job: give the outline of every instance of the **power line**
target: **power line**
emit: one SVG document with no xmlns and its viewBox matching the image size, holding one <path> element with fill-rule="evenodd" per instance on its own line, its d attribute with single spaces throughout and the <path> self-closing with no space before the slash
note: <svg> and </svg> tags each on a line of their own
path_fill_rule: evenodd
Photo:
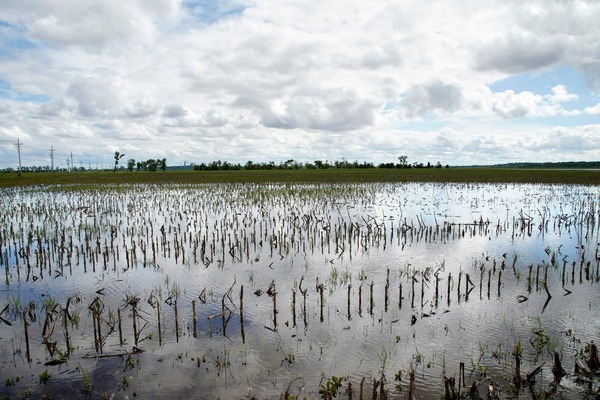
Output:
<svg viewBox="0 0 600 400">
<path fill-rule="evenodd" d="M 50 150 L 51 164 L 51 172 L 54 172 L 54 154 L 55 150 L 52 145 Z"/>
<path fill-rule="evenodd" d="M 22 143 L 17 138 L 17 142 L 15 145 L 18 151 L 19 167 L 19 176 L 23 175 L 22 174 L 21 157 L 21 151 Z"/>
</svg>

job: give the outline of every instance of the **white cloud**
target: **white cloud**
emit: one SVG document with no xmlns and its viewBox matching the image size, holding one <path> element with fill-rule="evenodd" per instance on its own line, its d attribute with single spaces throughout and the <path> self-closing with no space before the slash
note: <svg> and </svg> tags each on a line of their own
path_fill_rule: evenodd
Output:
<svg viewBox="0 0 600 400">
<path fill-rule="evenodd" d="M 454 85 L 444 83 L 440 81 L 434 81 L 426 84 L 411 86 L 400 99 L 400 106 L 406 111 L 406 115 L 410 118 L 423 115 L 427 113 L 440 113 L 456 111 L 462 109 L 462 96 L 461 89 Z"/>
<path fill-rule="evenodd" d="M 566 44 L 559 39 L 545 40 L 525 33 L 523 34 L 511 34 L 505 37 L 497 38 L 490 42 L 484 43 L 475 56 L 477 68 L 481 70 L 493 70 L 508 73 L 520 73 L 526 71 L 536 70 L 545 67 L 551 66 L 559 62 L 565 51 Z"/>
<path fill-rule="evenodd" d="M 585 113 L 591 115 L 600 115 L 600 103 L 599 103 L 592 107 L 586 107 L 584 110 Z"/>
<path fill-rule="evenodd" d="M 577 94 L 569 93 L 564 85 L 557 85 L 551 89 L 551 94 L 542 95 L 533 93 L 529 91 L 525 91 L 517 93 L 511 90 L 492 94 L 492 108 L 495 113 L 503 118 L 538 117 L 544 117 L 561 115 L 566 116 L 576 116 L 582 113 L 578 110 L 567 110 L 563 107 L 563 103 L 571 102 L 578 99 Z"/>
<path fill-rule="evenodd" d="M 45 158 L 53 137 L 78 150 L 93 163 L 112 158 L 111 149 L 126 148 L 131 157 L 143 159 L 168 151 L 170 164 L 216 160 L 342 159 L 395 161 L 398 153 L 414 153 L 414 157 L 444 157 L 442 163 L 476 162 L 477 153 L 507 158 L 507 140 L 542 150 L 565 145 L 554 139 L 533 139 L 554 125 L 575 130 L 569 135 L 556 131 L 557 137 L 579 138 L 591 115 L 598 115 L 600 88 L 598 50 L 600 3 L 573 1 L 512 0 L 493 5 L 475 0 L 423 2 L 282 0 L 242 0 L 183 2 L 177 0 L 127 1 L 107 0 L 102 2 L 25 0 L 4 3 L 0 14 L 0 74 L 0 132 L 22 133 L 34 141 L 41 137 L 39 159 Z M 542 74 L 557 67 L 581 72 L 589 88 L 585 91 L 567 81 L 554 81 L 543 88 L 512 87 L 496 93 L 489 88 L 495 82 L 519 73 Z M 585 136 L 591 158 L 597 142 Z M 1 152 L 3 164 L 13 162 Z M 584 153 L 572 151 L 572 160 Z M 507 123 L 519 129 L 507 131 Z"/>
</svg>

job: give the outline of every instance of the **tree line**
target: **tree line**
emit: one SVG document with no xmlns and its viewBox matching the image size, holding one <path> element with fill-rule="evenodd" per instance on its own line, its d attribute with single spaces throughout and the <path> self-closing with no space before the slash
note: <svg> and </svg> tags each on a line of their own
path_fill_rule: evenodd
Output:
<svg viewBox="0 0 600 400">
<path fill-rule="evenodd" d="M 377 168 L 443 168 L 442 164 L 438 162 L 434 165 L 430 162 L 425 163 L 419 162 L 408 163 L 408 156 L 400 156 L 397 163 L 381 163 L 377 165 L 370 162 L 349 161 L 344 159 L 340 161 L 316 160 L 312 162 L 306 162 L 304 163 L 291 159 L 284 162 L 276 163 L 274 161 L 266 162 L 260 162 L 248 161 L 244 164 L 227 162 L 219 160 L 208 163 L 204 163 L 193 165 L 194 170 L 202 171 L 219 170 L 275 170 L 304 169 L 350 169 L 354 168 L 358 169 Z M 449 164 L 444 167 L 449 169 Z"/>
<path fill-rule="evenodd" d="M 197 171 L 226 170 L 281 170 L 304 169 L 360 169 L 383 168 L 389 169 L 396 168 L 449 168 L 449 164 L 444 166 L 438 161 L 435 165 L 430 162 L 425 163 L 419 162 L 408 163 L 407 156 L 400 156 L 397 163 L 382 163 L 376 164 L 369 162 L 350 161 L 343 159 L 341 161 L 317 160 L 310 162 L 300 162 L 292 159 L 277 163 L 273 161 L 263 162 L 248 161 L 244 164 L 218 160 L 207 163 L 191 164 L 187 167 L 183 166 L 167 167 L 167 158 L 160 158 L 138 161 L 132 158 L 128 159 L 125 166 L 120 164 L 125 155 L 116 150 L 114 157 L 113 172 L 122 171 L 147 171 L 152 172 L 170 169 L 192 169 Z M 23 172 L 52 172 L 49 166 L 34 166 L 32 167 L 23 167 Z M 63 172 L 74 171 L 83 172 L 87 169 L 83 167 L 78 168 L 74 167 L 69 169 L 59 168 L 54 170 Z M 9 167 L 0 171 L 5 172 L 14 172 L 14 169 Z M 88 170 L 92 170 L 91 165 Z M 101 169 L 111 169 L 106 167 Z"/>
<path fill-rule="evenodd" d="M 149 171 L 154 172 L 160 169 L 160 170 L 165 171 L 167 168 L 166 158 L 158 159 L 149 159 L 144 161 L 140 161 L 136 162 L 136 159 L 130 158 L 127 162 L 127 170 L 132 173 L 134 170 L 141 171 Z M 119 170 L 119 161 L 126 155 L 115 150 L 114 158 L 115 162 L 113 171 L 116 172 Z"/>
</svg>

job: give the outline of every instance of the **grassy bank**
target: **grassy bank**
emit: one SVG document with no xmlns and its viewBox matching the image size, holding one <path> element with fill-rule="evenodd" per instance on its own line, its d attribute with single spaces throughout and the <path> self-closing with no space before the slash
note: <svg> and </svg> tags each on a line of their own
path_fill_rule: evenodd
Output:
<svg viewBox="0 0 600 400">
<path fill-rule="evenodd" d="M 521 169 L 483 168 L 451 168 L 449 169 L 342 169 L 308 170 L 191 171 L 139 172 L 86 172 L 64 173 L 24 173 L 21 177 L 16 173 L 0 174 L 0 187 L 7 187 L 41 185 L 81 185 L 151 183 L 160 184 L 187 184 L 228 182 L 232 183 L 245 182 L 261 183 L 265 182 L 316 183 L 381 182 L 451 182 L 520 183 L 556 183 L 600 185 L 600 171 L 592 170 Z"/>
</svg>

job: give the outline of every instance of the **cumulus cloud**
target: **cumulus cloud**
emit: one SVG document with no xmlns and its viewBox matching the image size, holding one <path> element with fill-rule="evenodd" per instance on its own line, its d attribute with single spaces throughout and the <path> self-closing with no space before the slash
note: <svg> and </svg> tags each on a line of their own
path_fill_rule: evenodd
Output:
<svg viewBox="0 0 600 400">
<path fill-rule="evenodd" d="M 498 115 L 503 118 L 538 117 L 562 115 L 578 115 L 582 112 L 578 110 L 567 111 L 562 104 L 579 99 L 577 95 L 569 92 L 564 85 L 557 85 L 551 89 L 551 94 L 542 95 L 527 91 L 516 93 L 510 90 L 493 94 L 492 101 L 492 110 Z"/>
<path fill-rule="evenodd" d="M 584 110 L 585 113 L 591 115 L 600 115 L 600 103 L 599 103 L 592 107 L 586 107 Z"/>
<path fill-rule="evenodd" d="M 190 112 L 179 104 L 170 104 L 166 106 L 165 106 L 162 113 L 162 117 L 169 118 L 177 118 L 182 117 L 188 114 Z"/>
<path fill-rule="evenodd" d="M 531 157 L 534 147 L 543 152 L 563 145 L 554 138 L 581 139 L 591 150 L 599 146 L 583 128 L 592 116 L 599 114 L 600 64 L 598 56 L 600 4 L 578 0 L 568 2 L 532 0 L 491 5 L 480 1 L 385 2 L 296 0 L 255 0 L 193 1 L 167 0 L 129 1 L 107 0 L 102 2 L 25 0 L 4 3 L 0 9 L 0 127 L 4 135 L 28 135 L 33 142 L 42 137 L 40 159 L 47 156 L 46 144 L 61 140 L 94 160 L 113 157 L 110 152 L 123 147 L 133 159 L 164 152 L 175 158 L 168 164 L 228 158 L 232 161 L 281 159 L 367 159 L 396 161 L 398 154 L 432 158 L 439 154 L 444 164 L 476 162 L 478 153 L 508 157 L 507 142 L 524 144 L 519 156 Z M 559 69 L 581 72 L 587 89 L 560 76 L 543 88 L 514 86 L 493 91 L 494 83 L 517 74 L 545 74 Z M 544 130 L 553 125 L 575 129 L 569 133 Z M 519 129 L 505 131 L 506 120 Z M 0 160 L 6 160 L 6 153 L 0 150 Z"/>
<path fill-rule="evenodd" d="M 123 102 L 122 95 L 122 90 L 120 90 L 118 83 L 113 80 L 102 77 L 94 77 L 89 79 L 78 81 L 72 84 L 66 93 L 77 103 L 78 112 L 85 117 L 109 117 L 118 114 Z"/>
<path fill-rule="evenodd" d="M 372 123 L 375 110 L 373 105 L 349 93 L 339 96 L 332 93 L 330 99 L 326 96 L 323 98 L 300 96 L 291 97 L 284 100 L 279 99 L 273 102 L 269 107 L 262 110 L 261 115 L 261 123 L 266 127 L 282 129 L 297 129 L 322 130 L 337 132 L 356 130 Z"/>
<path fill-rule="evenodd" d="M 439 81 L 435 81 L 422 85 L 418 85 L 412 86 L 402 95 L 399 103 L 402 108 L 406 110 L 406 114 L 411 118 L 423 115 L 427 113 L 440 112 L 438 113 L 451 112 L 458 110 L 462 107 L 462 92 L 457 86 Z"/>
<path fill-rule="evenodd" d="M 562 41 L 555 39 L 548 41 L 529 35 L 512 35 L 505 37 L 497 38 L 490 42 L 481 44 L 483 45 L 475 55 L 477 68 L 484 71 L 489 70 L 493 70 L 511 74 L 535 70 L 556 64 L 561 58 L 565 50 L 566 45 Z"/>
<path fill-rule="evenodd" d="M 538 106 L 542 100 L 543 97 L 530 92 L 522 92 L 517 94 L 512 90 L 508 90 L 501 93 L 496 93 L 493 104 L 493 111 L 504 118 L 516 118 L 534 114 Z"/>
<path fill-rule="evenodd" d="M 544 96 L 551 102 L 556 103 L 561 103 L 566 102 L 573 101 L 578 99 L 578 95 L 568 92 L 566 87 L 563 85 L 557 85 L 552 88 L 552 94 Z"/>
<path fill-rule="evenodd" d="M 136 45 L 140 44 L 145 45 L 152 43 L 158 33 L 156 19 L 167 20 L 175 17 L 179 6 L 177 1 L 171 0 L 154 0 L 146 2 L 109 0 L 100 2 L 66 1 L 47 2 L 39 0 L 25 0 L 17 2 L 10 2 L 4 5 L 4 17 L 15 24 L 22 24 L 26 26 L 31 39 L 56 46 L 81 46 L 88 51 L 105 51 L 112 45 L 122 45 L 128 43 Z"/>
<path fill-rule="evenodd" d="M 157 110 L 157 105 L 156 100 L 146 97 L 136 99 L 131 105 L 126 106 L 124 110 L 127 116 L 134 118 L 148 117 L 154 114 Z"/>
</svg>

